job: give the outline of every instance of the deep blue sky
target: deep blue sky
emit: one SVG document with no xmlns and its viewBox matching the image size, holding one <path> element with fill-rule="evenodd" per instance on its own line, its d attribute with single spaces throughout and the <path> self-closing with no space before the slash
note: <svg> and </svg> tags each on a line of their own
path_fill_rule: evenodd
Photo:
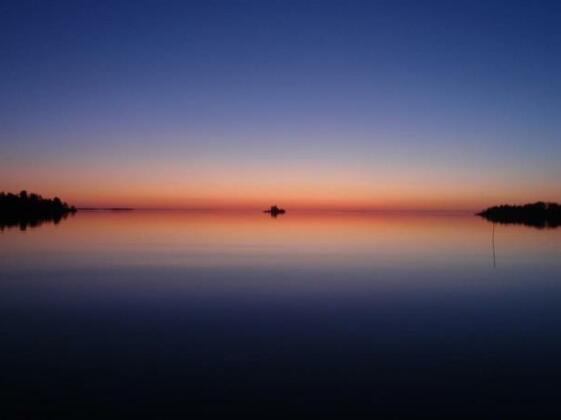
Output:
<svg viewBox="0 0 561 420">
<path fill-rule="evenodd" d="M 61 191 L 80 203 L 124 202 L 140 203 L 143 198 L 184 206 L 231 199 L 254 201 L 259 197 L 321 205 L 344 201 L 359 206 L 434 206 L 471 207 L 502 200 L 561 199 L 561 1 L 449 1 L 445 2 L 399 1 L 230 1 L 214 2 L 130 1 L 15 1 L 1 3 L 0 32 L 0 189 L 28 188 L 47 193 Z"/>
</svg>

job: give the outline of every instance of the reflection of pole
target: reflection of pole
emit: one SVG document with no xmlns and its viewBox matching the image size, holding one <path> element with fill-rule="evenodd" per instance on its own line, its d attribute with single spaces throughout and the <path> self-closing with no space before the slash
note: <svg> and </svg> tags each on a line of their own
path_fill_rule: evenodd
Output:
<svg viewBox="0 0 561 420">
<path fill-rule="evenodd" d="M 493 267 L 496 267 L 496 263 L 495 244 L 495 223 L 493 223 L 492 236 L 492 244 L 493 262 Z"/>
</svg>

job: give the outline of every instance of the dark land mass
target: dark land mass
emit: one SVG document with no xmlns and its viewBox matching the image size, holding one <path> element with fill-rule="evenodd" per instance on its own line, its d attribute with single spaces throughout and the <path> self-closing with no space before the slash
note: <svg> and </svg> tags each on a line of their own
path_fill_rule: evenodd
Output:
<svg viewBox="0 0 561 420">
<path fill-rule="evenodd" d="M 506 224 L 515 224 L 529 226 L 542 229 L 547 228 L 556 228 L 561 227 L 561 205 L 556 203 L 535 202 L 537 203 L 522 205 L 502 205 L 489 208 L 477 214 L 493 223 Z"/>
<path fill-rule="evenodd" d="M 277 215 L 284 214 L 286 211 L 283 209 L 275 205 L 272 205 L 270 209 L 266 210 L 264 210 L 264 213 L 269 213 L 272 217 L 276 217 Z"/>
<path fill-rule="evenodd" d="M 18 194 L 0 192 L 0 230 L 5 230 L 3 228 L 19 226 L 20 230 L 25 230 L 29 227 L 36 227 L 46 222 L 50 222 L 57 224 L 71 214 L 73 214 L 77 211 L 75 207 L 69 205 L 58 198 L 48 199 L 33 193 L 29 194 L 25 191 L 22 191 Z"/>
</svg>

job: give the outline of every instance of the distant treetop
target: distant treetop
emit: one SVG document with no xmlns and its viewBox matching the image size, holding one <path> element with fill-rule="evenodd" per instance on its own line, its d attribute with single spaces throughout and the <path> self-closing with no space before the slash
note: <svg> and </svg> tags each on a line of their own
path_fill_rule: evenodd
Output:
<svg viewBox="0 0 561 420">
<path fill-rule="evenodd" d="M 494 223 L 507 224 L 520 224 L 540 228 L 554 228 L 561 227 L 561 205 L 556 203 L 536 202 L 536 203 L 521 205 L 503 205 L 491 207 L 477 214 Z"/>
<path fill-rule="evenodd" d="M 76 212 L 76 208 L 67 204 L 58 197 L 52 199 L 44 198 L 40 195 L 23 190 L 18 194 L 0 192 L 0 228 L 2 229 L 6 226 L 20 225 L 20 229 L 24 230 L 28 225 L 35 226 L 40 224 L 45 221 L 50 221 L 57 223 L 69 214 Z"/>
</svg>

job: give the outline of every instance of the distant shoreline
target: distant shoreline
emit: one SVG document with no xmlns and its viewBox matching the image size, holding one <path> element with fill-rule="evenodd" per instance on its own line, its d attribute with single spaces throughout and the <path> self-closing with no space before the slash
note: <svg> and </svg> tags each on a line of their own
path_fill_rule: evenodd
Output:
<svg viewBox="0 0 561 420">
<path fill-rule="evenodd" d="M 529 226 L 542 229 L 547 228 L 556 228 L 561 227 L 561 205 L 556 203 L 535 202 L 535 203 L 520 205 L 503 205 L 491 207 L 476 214 L 493 223 L 506 224 L 513 224 Z"/>
<path fill-rule="evenodd" d="M 29 227 L 35 227 L 40 225 L 45 222 L 51 222 L 57 224 L 68 216 L 76 213 L 77 209 L 73 206 L 71 206 L 57 197 L 52 198 L 45 198 L 38 194 L 32 193 L 23 190 L 18 194 L 0 192 L 0 230 L 9 227 L 19 226 L 20 230 L 25 230 Z"/>
<path fill-rule="evenodd" d="M 107 208 L 87 207 L 80 207 L 76 210 L 83 211 L 132 211 L 137 210 L 134 208 L 129 208 L 119 207 Z"/>
</svg>

